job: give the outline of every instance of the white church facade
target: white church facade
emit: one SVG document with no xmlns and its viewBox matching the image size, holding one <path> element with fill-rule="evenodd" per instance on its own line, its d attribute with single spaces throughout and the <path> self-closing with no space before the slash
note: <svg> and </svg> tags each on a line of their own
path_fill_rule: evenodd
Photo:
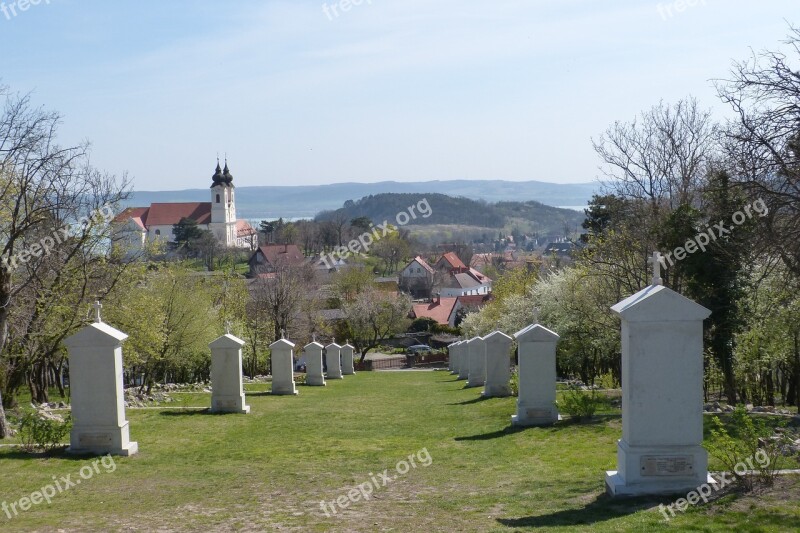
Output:
<svg viewBox="0 0 800 533">
<path fill-rule="evenodd" d="M 211 202 L 153 203 L 148 207 L 138 207 L 128 208 L 115 218 L 115 239 L 117 243 L 132 251 L 141 250 L 148 241 L 161 240 L 165 242 L 174 242 L 173 226 L 185 218 L 195 221 L 199 229 L 211 231 L 223 247 L 255 250 L 258 246 L 258 232 L 246 221 L 236 219 L 235 194 L 233 179 L 226 160 L 224 169 L 217 163 L 210 190 Z"/>
</svg>

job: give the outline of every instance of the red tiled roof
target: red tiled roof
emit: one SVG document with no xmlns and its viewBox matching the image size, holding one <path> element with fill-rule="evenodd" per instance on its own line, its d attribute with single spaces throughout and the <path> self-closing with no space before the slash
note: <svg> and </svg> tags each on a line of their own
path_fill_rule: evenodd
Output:
<svg viewBox="0 0 800 533">
<path fill-rule="evenodd" d="M 485 295 L 475 295 L 459 296 L 458 299 L 462 306 L 470 308 L 479 308 L 486 304 L 492 299 L 492 295 L 489 294 Z"/>
<path fill-rule="evenodd" d="M 209 224 L 211 221 L 211 202 L 192 202 L 190 203 L 155 203 L 151 204 L 145 223 L 147 226 L 170 225 L 174 225 L 179 223 L 181 219 L 186 218 L 192 219 L 199 224 Z"/>
<path fill-rule="evenodd" d="M 237 220 L 236 225 L 237 237 L 245 237 L 255 235 L 257 232 L 247 221 L 243 220 Z"/>
<path fill-rule="evenodd" d="M 261 246 L 254 254 L 261 254 L 272 267 L 276 267 L 280 264 L 286 264 L 295 265 L 300 264 L 305 261 L 305 257 L 299 249 L 297 245 L 274 245 L 267 245 Z"/>
<path fill-rule="evenodd" d="M 149 208 L 139 207 L 127 208 L 114 218 L 114 223 L 123 223 L 131 220 L 142 229 L 146 229 L 146 221 Z"/>
<path fill-rule="evenodd" d="M 454 252 L 449 252 L 442 255 L 441 259 L 450 264 L 450 268 L 457 269 L 466 269 L 466 266 Z"/>
<path fill-rule="evenodd" d="M 427 317 L 435 320 L 442 325 L 448 325 L 450 317 L 458 301 L 458 298 L 452 297 L 442 297 L 438 303 L 435 299 L 432 303 L 418 304 L 414 304 L 412 312 L 414 317 L 419 318 Z"/>
<path fill-rule="evenodd" d="M 473 268 L 470 268 L 468 273 L 482 284 L 491 283 L 492 279 Z"/>
</svg>

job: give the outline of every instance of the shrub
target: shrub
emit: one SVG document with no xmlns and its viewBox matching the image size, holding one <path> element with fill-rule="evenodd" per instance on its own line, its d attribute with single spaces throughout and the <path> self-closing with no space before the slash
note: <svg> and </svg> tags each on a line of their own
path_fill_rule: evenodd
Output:
<svg viewBox="0 0 800 533">
<path fill-rule="evenodd" d="M 748 491 L 753 489 L 755 481 L 763 485 L 772 485 L 779 469 L 784 446 L 788 444 L 786 436 L 782 433 L 776 437 L 772 436 L 775 432 L 766 419 L 755 419 L 749 415 L 743 406 L 738 406 L 732 411 L 727 427 L 716 415 L 712 420 L 714 427 L 711 431 L 713 439 L 704 444 L 709 453 L 721 462 L 726 471 L 734 476 L 743 490 Z M 778 425 L 787 425 L 784 420 Z M 752 470 L 752 476 L 747 472 Z"/>
<path fill-rule="evenodd" d="M 519 396 L 519 379 L 518 368 L 514 367 L 511 372 L 510 382 L 509 383 L 511 392 L 513 396 Z"/>
<path fill-rule="evenodd" d="M 29 452 L 39 449 L 49 451 L 62 446 L 62 442 L 70 432 L 72 426 L 71 419 L 61 420 L 56 417 L 47 417 L 38 412 L 29 412 L 22 417 L 18 434 L 24 449 Z"/>
<path fill-rule="evenodd" d="M 592 417 L 605 399 L 598 396 L 595 390 L 588 392 L 584 391 L 577 387 L 573 386 L 562 394 L 561 401 L 556 403 L 559 410 L 569 414 L 575 421 L 581 421 Z"/>
</svg>

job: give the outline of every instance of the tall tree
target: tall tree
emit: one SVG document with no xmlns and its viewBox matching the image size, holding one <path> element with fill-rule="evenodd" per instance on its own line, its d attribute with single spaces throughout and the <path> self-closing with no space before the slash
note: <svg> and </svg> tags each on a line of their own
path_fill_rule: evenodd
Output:
<svg viewBox="0 0 800 533">
<path fill-rule="evenodd" d="M 770 213 L 763 222 L 762 238 L 772 253 L 779 257 L 794 275 L 800 277 L 800 76 L 796 62 L 800 59 L 800 28 L 793 27 L 784 43 L 787 51 L 765 51 L 753 55 L 750 59 L 734 64 L 730 79 L 718 81 L 717 87 L 720 98 L 732 107 L 736 117 L 726 128 L 726 156 L 734 167 L 734 175 L 754 198 L 762 198 L 769 205 Z"/>
<path fill-rule="evenodd" d="M 360 293 L 353 302 L 346 304 L 344 308 L 346 319 L 353 337 L 352 342 L 361 355 L 362 364 L 369 350 L 378 346 L 382 340 L 393 334 L 404 331 L 410 322 L 408 315 L 411 309 L 411 300 L 408 296 L 391 294 L 372 289 Z"/>
<path fill-rule="evenodd" d="M 59 114 L 32 107 L 29 97 L 10 94 L 7 89 L 0 88 L 0 94 L 5 100 L 0 120 L 0 235 L 3 243 L 0 252 L 0 366 L 7 373 L 0 381 L 3 403 L 7 406 L 15 402 L 15 391 L 28 383 L 36 400 L 46 398 L 47 385 L 60 356 L 60 341 L 84 323 L 86 306 L 91 299 L 103 296 L 115 282 L 115 276 L 106 259 L 107 243 L 112 236 L 108 222 L 114 206 L 125 196 L 126 182 L 96 171 L 89 165 L 87 146 L 63 147 L 57 144 Z M 4 412 L 0 408 L 0 426 L 4 426 Z"/>
</svg>

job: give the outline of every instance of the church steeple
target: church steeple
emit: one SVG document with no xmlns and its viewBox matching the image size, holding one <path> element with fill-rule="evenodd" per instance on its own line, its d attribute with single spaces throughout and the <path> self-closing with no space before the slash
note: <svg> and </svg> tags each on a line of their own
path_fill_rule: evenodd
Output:
<svg viewBox="0 0 800 533">
<path fill-rule="evenodd" d="M 212 177 L 212 188 L 221 185 L 225 182 L 225 178 L 220 167 L 219 159 L 217 159 L 217 163 L 214 175 Z M 227 170 L 227 163 L 226 165 L 226 172 Z"/>
<path fill-rule="evenodd" d="M 227 160 L 226 158 L 224 168 L 222 176 L 223 180 L 226 185 L 233 186 L 232 184 L 233 178 L 232 173 L 231 175 L 228 165 Z"/>
</svg>

